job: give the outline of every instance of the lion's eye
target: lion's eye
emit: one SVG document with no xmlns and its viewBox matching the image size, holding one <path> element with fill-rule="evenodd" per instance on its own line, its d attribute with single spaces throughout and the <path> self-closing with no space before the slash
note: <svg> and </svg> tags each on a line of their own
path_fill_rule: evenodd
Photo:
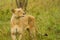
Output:
<svg viewBox="0 0 60 40">
<path fill-rule="evenodd" d="M 20 12 L 19 10 L 18 12 Z"/>
<path fill-rule="evenodd" d="M 24 16 L 26 13 L 23 13 Z"/>
</svg>

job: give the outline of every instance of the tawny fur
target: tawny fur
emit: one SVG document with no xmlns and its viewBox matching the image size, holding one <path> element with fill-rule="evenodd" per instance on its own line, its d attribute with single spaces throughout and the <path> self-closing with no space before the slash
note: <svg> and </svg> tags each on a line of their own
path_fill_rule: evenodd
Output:
<svg viewBox="0 0 60 40">
<path fill-rule="evenodd" d="M 31 35 L 32 40 L 36 40 L 36 38 L 33 39 L 33 37 L 36 37 L 36 33 L 35 24 L 34 25 L 35 21 L 35 18 L 34 17 L 30 15 L 25 15 L 27 14 L 23 15 L 24 13 L 23 9 L 19 8 L 12 10 L 12 14 L 13 12 L 11 19 L 11 32 L 12 40 L 16 40 L 16 35 L 15 35 L 17 31 L 20 35 L 19 36 L 19 40 L 22 40 L 22 36 L 23 36 L 25 30 L 29 29 L 30 37 Z M 18 19 L 18 17 L 19 17 L 19 18 Z"/>
</svg>

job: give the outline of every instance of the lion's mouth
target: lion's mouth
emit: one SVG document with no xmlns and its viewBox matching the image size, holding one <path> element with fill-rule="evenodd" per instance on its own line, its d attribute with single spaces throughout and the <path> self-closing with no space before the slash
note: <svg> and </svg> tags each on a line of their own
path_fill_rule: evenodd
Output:
<svg viewBox="0 0 60 40">
<path fill-rule="evenodd" d="M 15 16 L 16 20 L 17 19 L 24 17 L 25 16 Z"/>
</svg>

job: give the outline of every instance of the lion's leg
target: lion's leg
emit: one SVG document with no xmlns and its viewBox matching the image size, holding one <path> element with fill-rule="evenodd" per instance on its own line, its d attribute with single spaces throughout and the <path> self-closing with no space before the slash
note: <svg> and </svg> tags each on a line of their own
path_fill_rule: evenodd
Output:
<svg viewBox="0 0 60 40">
<path fill-rule="evenodd" d="M 29 33 L 32 40 L 37 40 L 36 35 L 36 31 L 34 27 L 32 28 L 31 28 Z"/>
<path fill-rule="evenodd" d="M 16 40 L 16 35 L 14 35 L 13 33 L 11 34 L 12 40 Z"/>
<path fill-rule="evenodd" d="M 29 31 L 30 35 L 30 38 L 31 36 L 32 40 L 37 40 L 36 33 L 35 21 L 35 18 L 33 16 L 29 16 L 29 23 L 28 23 L 30 27 L 29 29 L 30 33 Z"/>
<path fill-rule="evenodd" d="M 23 38 L 24 30 L 23 29 L 25 28 L 21 27 L 19 33 L 20 33 L 18 39 L 18 40 L 22 40 Z"/>
<path fill-rule="evenodd" d="M 20 34 L 18 39 L 21 40 L 22 40 L 23 35 L 21 34 Z"/>
<path fill-rule="evenodd" d="M 11 34 L 12 40 L 16 40 L 16 37 L 15 28 L 11 28 Z"/>
</svg>

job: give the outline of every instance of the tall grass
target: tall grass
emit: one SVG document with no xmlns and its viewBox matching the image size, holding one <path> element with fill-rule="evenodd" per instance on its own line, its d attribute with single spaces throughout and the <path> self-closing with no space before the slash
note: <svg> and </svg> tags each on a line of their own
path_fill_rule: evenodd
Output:
<svg viewBox="0 0 60 40">
<path fill-rule="evenodd" d="M 29 14 L 33 15 L 36 19 L 36 26 L 38 30 L 38 32 L 39 32 L 37 36 L 38 40 L 60 40 L 60 0 L 28 0 L 27 13 L 28 14 Z M 11 14 L 11 10 L 9 9 L 14 8 L 15 8 L 16 4 L 14 4 L 16 2 L 13 0 L 13 5 L 12 7 L 11 4 L 11 0 L 7 1 L 7 2 L 3 0 L 2 0 L 2 4 L 1 1 L 0 2 L 1 3 L 0 6 L 0 40 L 11 40 L 10 31 L 10 22 Z M 27 37 L 24 39 L 28 40 L 28 34 L 27 36 L 26 34 Z M 44 35 L 46 34 L 49 36 Z M 5 5 L 6 2 L 7 5 Z M 4 5 L 4 6 L 1 5 L 5 4 Z M 4 2 L 5 2 L 5 3 L 4 4 Z M 40 34 L 39 35 L 39 33 L 40 33 Z"/>
</svg>

